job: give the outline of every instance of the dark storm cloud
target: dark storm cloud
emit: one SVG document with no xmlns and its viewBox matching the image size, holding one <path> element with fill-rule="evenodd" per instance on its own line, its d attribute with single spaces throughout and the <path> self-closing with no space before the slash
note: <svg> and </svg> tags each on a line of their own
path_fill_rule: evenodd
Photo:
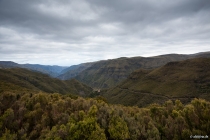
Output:
<svg viewBox="0 0 210 140">
<path fill-rule="evenodd" d="M 210 50 L 209 40 L 210 34 L 210 0 L 179 0 L 175 1 L 159 0 L 160 1 L 152 0 L 73 0 L 44 0 L 38 0 L 34 1 L 24 0 L 0 0 L 0 60 L 12 60 L 17 62 L 69 65 L 89 61 L 94 61 L 102 59 L 116 58 L 123 56 L 145 56 L 156 55 L 166 53 L 192 53 Z"/>
</svg>

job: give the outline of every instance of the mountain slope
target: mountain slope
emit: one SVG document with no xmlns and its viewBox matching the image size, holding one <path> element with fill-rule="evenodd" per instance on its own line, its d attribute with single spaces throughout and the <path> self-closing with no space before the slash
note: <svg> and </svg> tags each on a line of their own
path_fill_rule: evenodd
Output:
<svg viewBox="0 0 210 140">
<path fill-rule="evenodd" d="M 92 66 L 84 70 L 75 77 L 78 80 L 94 88 L 100 88 L 98 89 L 104 88 L 108 88 L 116 86 L 118 84 L 127 78 L 129 74 L 130 74 L 134 71 L 141 68 L 144 69 L 153 69 L 164 65 L 169 62 L 178 61 L 194 58 L 206 57 L 210 57 L 210 52 L 203 52 L 201 53 L 194 54 L 190 55 L 172 54 L 170 54 L 151 57 L 137 57 L 127 58 L 125 57 L 116 59 L 99 61 L 94 63 Z"/>
<path fill-rule="evenodd" d="M 40 73 L 31 71 L 26 69 L 18 68 L 13 68 L 11 69 L 0 69 L 0 92 L 5 91 L 19 91 L 17 92 L 24 91 L 31 91 L 29 90 L 36 91 L 42 91 L 50 93 L 58 93 L 65 94 L 69 93 L 74 94 L 85 96 L 89 95 L 92 91 L 92 88 L 89 87 L 81 83 L 74 79 L 65 81 L 62 81 L 58 79 L 52 78 L 49 76 L 45 74 Z"/>
<path fill-rule="evenodd" d="M 162 67 L 156 69 L 151 71 L 142 70 L 138 70 L 132 73 L 128 78 L 119 85 L 109 90 L 103 94 L 111 103 L 119 103 L 127 105 L 133 105 L 144 106 L 148 104 L 156 102 L 161 103 L 169 99 L 176 100 L 174 99 L 179 99 L 185 102 L 189 102 L 192 98 L 197 97 L 204 98 L 210 101 L 210 58 L 194 58 L 196 59 L 191 59 L 179 62 L 170 62 Z"/>
<path fill-rule="evenodd" d="M 93 63 L 83 63 L 78 65 L 74 65 L 67 68 L 61 71 L 59 76 L 56 77 L 62 80 L 66 80 L 71 79 L 75 77 L 84 70 L 92 66 L 95 62 L 91 62 Z"/>
<path fill-rule="evenodd" d="M 167 63 L 173 61 L 178 61 L 187 59 L 191 56 L 186 55 L 170 54 L 168 55 L 164 55 L 153 57 L 141 57 L 125 58 L 121 58 L 97 62 L 90 67 L 83 71 L 77 76 L 75 78 L 80 81 L 94 88 L 107 88 L 112 87 L 118 84 L 127 78 L 129 74 L 136 70 L 140 68 L 147 69 L 153 69 L 162 66 Z"/>
</svg>

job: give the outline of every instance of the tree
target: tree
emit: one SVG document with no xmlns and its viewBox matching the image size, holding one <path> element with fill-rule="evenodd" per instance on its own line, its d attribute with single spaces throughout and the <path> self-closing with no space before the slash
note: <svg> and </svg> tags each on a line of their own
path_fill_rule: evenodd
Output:
<svg viewBox="0 0 210 140">
<path fill-rule="evenodd" d="M 0 139 L 5 140 L 17 140 L 17 134 L 10 133 L 10 130 L 6 129 L 5 132 L 1 138 L 0 136 Z"/>
<path fill-rule="evenodd" d="M 109 135 L 110 133 L 110 138 L 118 140 L 124 140 L 129 138 L 129 132 L 126 122 L 121 118 L 117 116 L 116 116 L 112 117 L 112 118 L 109 123 L 108 129 Z"/>
</svg>

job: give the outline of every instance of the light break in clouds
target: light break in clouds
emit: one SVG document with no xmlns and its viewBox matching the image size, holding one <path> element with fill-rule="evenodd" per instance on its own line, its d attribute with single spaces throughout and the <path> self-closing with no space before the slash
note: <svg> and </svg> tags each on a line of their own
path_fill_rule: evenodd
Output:
<svg viewBox="0 0 210 140">
<path fill-rule="evenodd" d="M 35 63 L 53 65 L 61 65 L 68 66 L 81 63 L 121 57 L 144 56 L 151 56 L 163 54 L 174 53 L 188 54 L 207 51 L 210 51 L 210 0 L 177 0 L 173 1 L 165 0 L 33 0 L 0 0 L 0 61 L 13 61 L 19 63 Z"/>
</svg>

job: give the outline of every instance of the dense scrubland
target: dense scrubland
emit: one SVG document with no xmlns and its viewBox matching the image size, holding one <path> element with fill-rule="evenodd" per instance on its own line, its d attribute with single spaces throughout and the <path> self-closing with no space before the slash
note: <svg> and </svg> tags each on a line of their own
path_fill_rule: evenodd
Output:
<svg viewBox="0 0 210 140">
<path fill-rule="evenodd" d="M 157 104 L 152 104 L 144 108 L 140 108 L 136 106 L 128 107 L 121 105 L 114 105 L 108 104 L 104 98 L 98 97 L 94 99 L 90 98 L 85 98 L 68 95 L 62 95 L 57 93 L 53 94 L 45 93 L 41 92 L 37 93 L 22 93 L 2 92 L 0 95 L 0 135 L 1 139 L 52 139 L 63 140 L 67 139 L 72 140 L 80 140 L 84 139 L 91 140 L 103 140 L 107 139 L 112 140 L 118 140 L 157 139 L 162 139 L 166 140 L 171 139 L 189 139 L 190 135 L 208 135 L 210 131 L 210 102 L 202 99 L 193 99 L 190 104 L 184 105 L 178 100 L 172 102 L 170 100 L 161 105 Z"/>
</svg>

